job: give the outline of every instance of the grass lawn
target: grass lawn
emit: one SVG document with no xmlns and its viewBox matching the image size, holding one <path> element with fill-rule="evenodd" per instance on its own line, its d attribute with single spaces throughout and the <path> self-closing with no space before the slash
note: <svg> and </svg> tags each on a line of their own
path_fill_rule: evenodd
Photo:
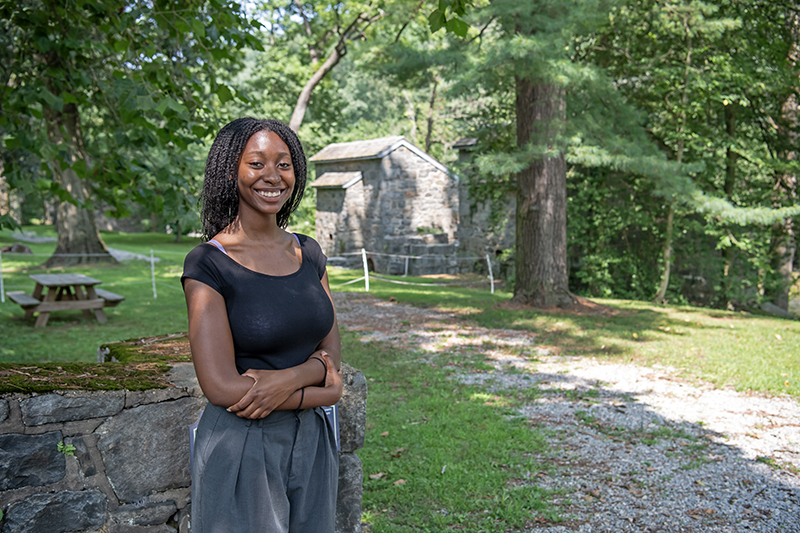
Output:
<svg viewBox="0 0 800 533">
<path fill-rule="evenodd" d="M 548 493 L 524 480 L 551 468 L 532 459 L 544 451 L 546 444 L 542 433 L 518 417 L 513 409 L 518 400 L 512 398 L 498 404 L 488 402 L 479 387 L 462 385 L 447 379 L 455 366 L 463 369 L 478 361 L 463 361 L 460 355 L 440 354 L 435 358 L 389 348 L 377 342 L 361 343 L 355 334 L 345 333 L 343 340 L 347 361 L 364 372 L 369 381 L 367 429 L 364 448 L 358 451 L 364 470 L 364 522 L 371 525 L 373 533 L 467 531 L 471 532 L 521 530 L 534 524 L 534 520 L 555 521 L 557 514 L 548 502 Z"/>
</svg>

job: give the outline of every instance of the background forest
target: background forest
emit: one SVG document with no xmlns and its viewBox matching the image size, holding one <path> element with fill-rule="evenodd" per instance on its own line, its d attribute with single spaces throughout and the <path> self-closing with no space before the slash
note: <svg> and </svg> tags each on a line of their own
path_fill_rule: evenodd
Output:
<svg viewBox="0 0 800 533">
<path fill-rule="evenodd" d="M 578 295 L 678 302 L 724 308 L 751 308 L 767 300 L 787 309 L 795 251 L 798 102 L 798 6 L 793 2 L 761 0 L 532 0 L 528 1 L 394 0 L 319 2 L 257 0 L 241 4 L 224 0 L 0 0 L 0 125 L 3 186 L 0 225 L 57 220 L 60 250 L 93 251 L 84 234 L 95 222 L 80 216 L 129 217 L 139 229 L 185 233 L 198 229 L 197 201 L 206 150 L 217 130 L 232 118 L 249 115 L 279 118 L 296 128 L 309 156 L 329 143 L 402 135 L 456 171 L 469 185 L 474 201 L 492 203 L 497 229 L 516 222 L 507 202 L 531 161 L 564 159 L 566 178 L 567 270 L 570 290 Z M 521 103 L 530 98 L 556 103 L 543 128 L 535 118 L 522 134 Z M 310 191 L 292 226 L 313 234 L 313 197 Z M 458 165 L 453 143 L 466 137 L 477 140 L 468 163 Z M 507 277 L 515 277 L 514 249 L 500 256 Z"/>
</svg>

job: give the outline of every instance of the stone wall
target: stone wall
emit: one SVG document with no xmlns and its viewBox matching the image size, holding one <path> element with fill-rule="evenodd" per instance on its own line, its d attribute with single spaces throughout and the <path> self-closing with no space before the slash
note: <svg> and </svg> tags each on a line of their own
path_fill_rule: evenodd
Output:
<svg viewBox="0 0 800 533">
<path fill-rule="evenodd" d="M 459 184 L 459 226 L 457 234 L 461 255 L 467 259 L 459 260 L 458 269 L 462 271 L 486 273 L 487 267 L 484 258 L 487 252 L 494 262 L 505 252 L 514 248 L 516 237 L 516 195 L 512 192 L 507 193 L 501 201 L 501 206 L 497 207 L 500 217 L 496 224 L 492 219 L 492 206 L 490 200 L 477 201 L 470 196 L 466 180 L 462 180 Z M 459 148 L 458 163 L 466 166 L 470 160 L 470 152 L 475 146 L 474 140 Z M 495 271 L 494 276 L 508 278 L 509 272 Z M 511 266 L 501 263 L 499 271 Z"/>
<path fill-rule="evenodd" d="M 57 533 L 71 531 L 90 533 L 185 533 L 190 531 L 190 473 L 188 425 L 196 421 L 206 402 L 197 383 L 191 363 L 176 363 L 168 374 L 172 387 L 142 391 L 68 391 L 45 394 L 6 394 L 0 397 L 0 507 L 4 514 L 0 527 L 1 533 Z M 341 448 L 336 533 L 360 532 L 362 481 L 361 463 L 355 451 L 363 446 L 366 414 L 366 381 L 362 373 L 343 364 L 345 388 L 340 405 Z M 68 448 L 67 454 L 59 450 L 61 443 Z"/>
</svg>

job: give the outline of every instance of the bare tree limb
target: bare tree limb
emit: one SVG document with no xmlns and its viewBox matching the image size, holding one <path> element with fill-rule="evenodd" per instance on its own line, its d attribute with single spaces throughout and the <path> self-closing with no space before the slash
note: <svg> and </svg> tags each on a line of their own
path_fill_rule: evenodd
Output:
<svg viewBox="0 0 800 533">
<path fill-rule="evenodd" d="M 355 16 L 348 26 L 341 32 L 339 24 L 335 29 L 339 36 L 338 40 L 330 54 L 321 66 L 314 72 L 301 91 L 289 122 L 289 126 L 295 131 L 299 130 L 303 120 L 313 92 L 316 87 L 322 80 L 338 63 L 347 53 L 347 46 L 349 42 L 363 37 L 370 25 L 385 16 L 385 11 L 379 10 L 377 14 L 371 17 L 366 13 L 362 12 Z"/>
<path fill-rule="evenodd" d="M 425 151 L 429 152 L 431 147 L 432 135 L 435 113 L 435 107 L 438 85 L 440 81 L 438 73 L 434 76 L 434 80 L 429 103 L 429 107 L 427 121 L 427 129 L 425 143 Z"/>
<path fill-rule="evenodd" d="M 425 0 L 421 0 L 420 2 L 414 11 L 412 15 L 403 25 L 398 32 L 394 40 L 393 44 L 397 44 L 403 32 L 410 23 L 416 16 L 421 8 Z"/>
<path fill-rule="evenodd" d="M 309 40 L 309 53 L 311 60 L 312 64 L 317 64 L 319 60 L 319 56 L 314 43 L 312 30 L 308 19 L 305 14 L 303 7 L 300 0 L 294 0 L 294 4 L 297 8 L 300 15 L 303 21 L 307 36 Z"/>
</svg>

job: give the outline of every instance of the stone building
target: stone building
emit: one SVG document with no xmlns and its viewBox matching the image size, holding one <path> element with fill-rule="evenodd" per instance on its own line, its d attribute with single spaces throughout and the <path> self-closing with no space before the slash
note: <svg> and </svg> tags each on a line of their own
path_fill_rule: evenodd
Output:
<svg viewBox="0 0 800 533">
<path fill-rule="evenodd" d="M 486 271 L 486 253 L 496 262 L 514 243 L 514 216 L 499 228 L 493 228 L 490 219 L 490 208 L 487 204 L 470 200 L 468 189 L 455 173 L 401 136 L 332 144 L 310 158 L 316 169 L 316 180 L 310 184 L 316 191 L 316 237 L 332 264 L 353 268 L 361 265 L 360 249 L 367 249 L 369 267 L 378 272 L 416 275 Z M 459 151 L 459 163 L 466 163 L 476 139 L 462 139 L 452 146 Z M 503 212 L 514 213 L 514 197 L 506 198 Z"/>
<path fill-rule="evenodd" d="M 316 189 L 316 238 L 332 264 L 354 267 L 360 264 L 361 258 L 357 255 L 363 248 L 370 252 L 368 260 L 370 268 L 378 272 L 419 275 L 459 271 L 456 259 L 459 210 L 458 177 L 439 162 L 401 136 L 362 141 L 330 144 L 310 158 L 316 169 L 316 180 L 310 185 Z"/>
</svg>

